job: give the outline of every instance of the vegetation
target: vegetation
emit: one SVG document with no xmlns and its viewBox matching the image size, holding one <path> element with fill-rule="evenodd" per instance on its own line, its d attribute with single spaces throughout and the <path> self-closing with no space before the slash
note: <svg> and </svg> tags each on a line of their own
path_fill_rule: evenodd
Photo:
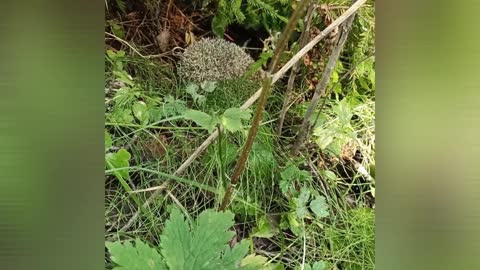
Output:
<svg viewBox="0 0 480 270">
<path fill-rule="evenodd" d="M 130 0 L 108 0 L 106 12 L 105 154 L 106 174 L 106 269 L 374 269 L 375 173 L 375 112 L 374 1 L 368 0 L 357 11 L 343 49 L 334 65 L 325 90 L 309 121 L 308 129 L 297 155 L 292 155 L 291 150 L 328 61 L 340 35 L 334 31 L 300 58 L 282 129 L 278 134 L 278 119 L 284 103 L 288 72 L 273 84 L 251 148 L 225 211 L 220 210 L 254 121 L 255 103 L 250 106 L 244 104 L 262 85 L 261 79 L 269 76 L 268 67 L 276 60 L 278 70 L 301 50 L 299 38 L 304 30 L 308 43 L 353 4 L 344 0 L 310 1 L 311 21 L 298 20 L 286 45 L 274 59 L 281 37 L 276 33 L 284 28 L 298 6 L 296 1 L 268 0 L 223 1 L 219 0 L 187 1 Z M 250 35 L 253 28 L 261 39 Z"/>
</svg>

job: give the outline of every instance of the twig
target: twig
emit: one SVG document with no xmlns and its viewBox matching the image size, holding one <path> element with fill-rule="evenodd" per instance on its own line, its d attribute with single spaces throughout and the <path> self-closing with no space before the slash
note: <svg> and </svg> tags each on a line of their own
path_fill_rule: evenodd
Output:
<svg viewBox="0 0 480 270">
<path fill-rule="evenodd" d="M 231 202 L 232 195 L 239 181 L 249 154 L 253 145 L 264 111 L 267 100 L 270 95 L 272 83 L 272 78 L 271 74 L 275 72 L 281 55 L 286 47 L 289 39 L 297 24 L 299 19 L 310 0 L 302 0 L 297 6 L 296 10 L 294 11 L 287 24 L 274 51 L 267 73 L 263 81 L 263 89 L 258 103 L 256 109 L 254 117 L 252 121 L 252 125 L 249 131 L 245 145 L 243 148 L 238 161 L 235 167 L 228 187 L 224 196 L 220 207 L 220 211 L 224 211 Z"/>
<path fill-rule="evenodd" d="M 293 89 L 295 78 L 299 68 L 300 61 L 295 63 L 291 70 L 287 86 L 284 97 L 284 102 L 279 116 L 277 130 L 277 135 L 280 136 L 282 131 L 285 116 L 289 106 L 288 105 Z M 315 8 L 315 4 L 310 2 L 304 22 L 305 27 L 304 28 L 299 39 L 299 49 L 303 48 L 308 39 L 307 38 L 309 34 L 311 23 L 313 16 L 313 12 Z"/>
<path fill-rule="evenodd" d="M 272 76 L 272 84 L 276 82 L 298 61 L 311 49 L 335 28 L 342 23 L 360 7 L 367 0 L 359 0 L 353 5 L 343 14 L 340 16 L 311 41 L 293 57 L 280 69 Z M 218 130 L 215 130 L 192 154 L 174 173 L 173 175 L 181 175 L 191 164 L 218 136 Z M 159 196 L 168 185 L 169 181 L 167 180 L 159 186 L 155 188 L 155 192 L 150 195 L 143 205 L 146 209 L 155 198 Z M 243 110 L 248 108 L 259 98 L 263 88 L 261 88 L 256 92 L 239 108 Z M 140 215 L 140 211 L 137 211 L 130 219 L 125 226 L 123 226 L 119 231 L 125 231 L 129 229 L 138 218 Z"/>
<path fill-rule="evenodd" d="M 291 151 L 291 155 L 297 155 L 298 151 L 306 136 L 309 130 L 310 126 L 310 121 L 314 111 L 316 109 L 321 97 L 324 93 L 330 79 L 332 73 L 345 44 L 353 21 L 355 16 L 353 15 L 346 20 L 343 26 L 343 30 L 341 35 L 338 41 L 329 58 L 327 65 L 320 81 L 316 87 L 314 94 L 306 113 L 302 124 L 299 130 L 295 141 Z"/>
</svg>

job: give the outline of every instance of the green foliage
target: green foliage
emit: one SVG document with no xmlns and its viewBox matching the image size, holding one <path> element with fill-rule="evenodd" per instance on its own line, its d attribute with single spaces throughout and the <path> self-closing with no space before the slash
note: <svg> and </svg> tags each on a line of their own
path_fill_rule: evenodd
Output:
<svg viewBox="0 0 480 270">
<path fill-rule="evenodd" d="M 204 112 L 190 109 L 185 111 L 184 115 L 185 119 L 191 120 L 201 127 L 208 130 L 210 134 L 219 123 L 228 131 L 233 132 L 239 131 L 243 129 L 242 120 L 249 120 L 251 116 L 251 109 L 243 110 L 236 108 L 229 108 L 220 116 L 212 116 Z"/>
<path fill-rule="evenodd" d="M 242 110 L 238 108 L 230 108 L 226 110 L 225 111 L 221 117 L 221 122 L 225 129 L 231 132 L 234 132 L 239 131 L 243 128 L 242 124 L 242 120 L 249 120 L 251 117 L 251 110 L 249 109 L 246 110 Z"/>
<path fill-rule="evenodd" d="M 325 236 L 327 237 L 330 247 L 330 252 L 334 254 L 341 254 L 337 259 L 343 265 L 342 269 L 363 270 L 365 269 L 370 270 L 375 269 L 375 215 L 372 209 L 362 208 L 358 208 L 344 212 L 341 218 L 341 224 L 337 224 L 336 226 L 328 226 L 325 230 Z"/>
<path fill-rule="evenodd" d="M 112 261 L 119 265 L 112 269 L 115 270 L 166 270 L 168 269 L 165 264 L 161 256 L 156 249 L 149 246 L 143 242 L 139 239 L 135 239 L 135 246 L 133 246 L 131 242 L 126 242 L 122 244 L 121 242 L 107 242 L 106 245 L 111 255 Z"/>
<path fill-rule="evenodd" d="M 106 153 L 105 158 L 108 164 L 110 164 L 109 169 L 124 168 L 129 166 L 129 161 L 131 157 L 130 153 L 125 149 L 122 148 L 116 152 L 112 153 Z M 129 173 L 128 169 L 122 169 L 117 172 L 125 179 L 129 179 Z"/>
<path fill-rule="evenodd" d="M 210 210 L 203 211 L 193 223 L 189 223 L 178 209 L 174 208 L 171 213 L 170 218 L 166 221 L 164 229 L 160 238 L 160 253 L 155 249 L 148 246 L 138 239 L 135 240 L 135 247 L 129 242 L 124 243 L 116 242 L 106 244 L 112 259 L 118 266 L 113 269 L 138 270 L 136 269 L 177 270 L 244 269 L 269 269 L 264 267 L 267 261 L 264 257 L 252 255 L 245 257 L 248 252 L 249 244 L 247 240 L 242 241 L 231 248 L 228 243 L 235 233 L 229 230 L 234 224 L 233 218 L 234 214 L 228 211 L 224 212 L 217 212 Z"/>
<path fill-rule="evenodd" d="M 316 261 L 318 262 L 314 262 L 313 265 L 307 264 L 305 264 L 304 270 L 326 270 L 328 269 L 326 263 L 323 261 Z M 301 268 L 302 267 L 297 267 L 296 270 L 300 270 Z"/>
<path fill-rule="evenodd" d="M 294 164 L 291 163 L 286 166 L 286 168 L 281 171 L 280 176 L 281 177 L 280 182 L 280 188 L 281 190 L 284 194 L 293 193 L 295 194 L 296 192 L 294 188 L 294 184 L 295 182 L 299 182 L 304 183 L 311 180 L 312 178 L 309 172 L 304 170 L 301 170 Z"/>
<path fill-rule="evenodd" d="M 287 22 L 292 8 L 290 2 L 285 0 L 218 0 L 216 13 L 212 21 L 212 30 L 217 36 L 222 37 L 227 26 L 234 23 L 243 24 L 248 28 L 259 29 L 261 26 L 267 30 L 280 31 Z"/>
</svg>

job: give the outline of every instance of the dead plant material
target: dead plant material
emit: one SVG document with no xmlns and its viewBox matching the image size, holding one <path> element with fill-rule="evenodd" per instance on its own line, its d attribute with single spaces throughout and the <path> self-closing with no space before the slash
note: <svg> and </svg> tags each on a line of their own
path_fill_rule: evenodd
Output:
<svg viewBox="0 0 480 270">
<path fill-rule="evenodd" d="M 168 30 L 162 30 L 159 35 L 157 35 L 156 39 L 161 53 L 163 53 L 169 50 L 170 38 L 170 31 Z"/>
</svg>

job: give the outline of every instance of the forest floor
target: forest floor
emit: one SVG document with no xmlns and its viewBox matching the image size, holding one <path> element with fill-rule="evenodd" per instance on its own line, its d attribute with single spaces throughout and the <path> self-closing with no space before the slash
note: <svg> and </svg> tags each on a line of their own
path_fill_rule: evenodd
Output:
<svg viewBox="0 0 480 270">
<path fill-rule="evenodd" d="M 234 215 L 232 246 L 245 239 L 249 242 L 249 253 L 267 258 L 264 269 L 374 269 L 375 245 L 375 111 L 374 1 L 369 1 L 359 10 L 344 49 L 328 83 L 327 90 L 313 116 L 310 130 L 297 155 L 291 155 L 291 149 L 324 69 L 336 37 L 333 33 L 301 58 L 281 132 L 277 132 L 279 119 L 288 85 L 290 70 L 274 84 L 258 134 L 229 208 Z M 161 246 L 160 235 L 170 215 L 170 207 L 177 207 L 189 219 L 194 219 L 207 209 L 219 209 L 227 185 L 246 139 L 251 119 L 243 119 L 237 131 L 225 131 L 186 167 L 180 174 L 176 172 L 215 129 L 210 131 L 184 115 L 189 110 L 202 111 L 211 115 L 241 106 L 261 85 L 255 86 L 255 91 L 214 89 L 212 93 L 202 95 L 190 91 L 177 72 L 178 63 L 182 52 L 191 44 L 207 37 L 213 38 L 212 23 L 218 11 L 215 3 L 223 1 L 146 1 L 108 0 L 106 4 L 105 52 L 105 138 L 106 154 L 105 205 L 106 241 L 124 241 L 140 239 L 152 246 Z M 281 28 L 269 27 L 268 16 L 259 17 L 260 23 L 250 19 L 245 11 L 245 23 L 233 22 L 227 26 L 222 38 L 241 46 L 256 62 L 271 49 Z M 309 41 L 350 6 L 350 1 L 336 0 L 315 7 L 308 35 Z M 279 62 L 282 67 L 298 50 L 298 40 L 304 28 L 298 28 Z M 291 11 L 290 1 L 260 1 L 280 10 L 277 19 Z M 106 252 L 106 267 L 111 270 L 114 264 Z M 244 9 L 256 1 L 240 1 Z M 283 25 L 272 16 L 271 25 Z M 249 109 L 255 110 L 255 103 Z"/>
</svg>

